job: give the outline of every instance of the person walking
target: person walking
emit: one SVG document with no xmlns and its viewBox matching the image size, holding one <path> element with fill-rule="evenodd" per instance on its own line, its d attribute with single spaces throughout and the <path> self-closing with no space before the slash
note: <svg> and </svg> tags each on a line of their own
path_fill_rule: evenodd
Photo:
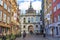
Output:
<svg viewBox="0 0 60 40">
<path fill-rule="evenodd" d="M 24 30 L 23 34 L 23 38 L 27 37 L 26 36 L 26 32 Z"/>
<path fill-rule="evenodd" d="M 44 29 L 43 37 L 47 36 L 46 35 L 46 33 Z"/>
</svg>

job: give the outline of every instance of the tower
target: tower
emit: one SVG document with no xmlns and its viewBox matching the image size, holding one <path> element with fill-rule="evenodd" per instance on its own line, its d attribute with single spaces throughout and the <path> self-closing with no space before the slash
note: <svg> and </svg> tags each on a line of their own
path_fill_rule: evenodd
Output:
<svg viewBox="0 0 60 40">
<path fill-rule="evenodd" d="M 37 11 L 33 9 L 32 5 L 32 1 L 30 1 L 30 8 L 29 6 L 28 10 L 26 10 L 26 13 L 35 13 Z"/>
<path fill-rule="evenodd" d="M 32 8 L 32 1 L 30 1 L 30 8 Z"/>
</svg>

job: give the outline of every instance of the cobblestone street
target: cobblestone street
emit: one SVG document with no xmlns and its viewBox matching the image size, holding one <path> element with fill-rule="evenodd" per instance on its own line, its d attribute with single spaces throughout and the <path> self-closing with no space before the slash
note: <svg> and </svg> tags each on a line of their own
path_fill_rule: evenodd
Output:
<svg viewBox="0 0 60 40">
<path fill-rule="evenodd" d="M 23 39 L 23 37 L 19 38 L 16 38 L 16 40 L 60 40 L 60 38 L 57 38 L 48 36 L 44 38 L 43 36 L 39 35 L 27 35 L 26 38 Z"/>
</svg>

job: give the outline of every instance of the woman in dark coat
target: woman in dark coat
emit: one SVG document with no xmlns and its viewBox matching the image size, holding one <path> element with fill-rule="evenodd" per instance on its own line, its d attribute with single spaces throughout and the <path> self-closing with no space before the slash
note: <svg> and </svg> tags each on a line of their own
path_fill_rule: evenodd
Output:
<svg viewBox="0 0 60 40">
<path fill-rule="evenodd" d="M 26 36 L 26 32 L 24 30 L 23 34 L 23 38 L 27 37 Z"/>
</svg>

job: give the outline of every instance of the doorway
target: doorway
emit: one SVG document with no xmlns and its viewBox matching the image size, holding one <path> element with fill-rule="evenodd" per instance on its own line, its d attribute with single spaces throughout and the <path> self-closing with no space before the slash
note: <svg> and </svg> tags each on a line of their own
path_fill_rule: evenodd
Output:
<svg viewBox="0 0 60 40">
<path fill-rule="evenodd" d="M 28 26 L 28 32 L 31 34 L 33 34 L 33 30 L 34 30 L 32 25 Z"/>
</svg>

